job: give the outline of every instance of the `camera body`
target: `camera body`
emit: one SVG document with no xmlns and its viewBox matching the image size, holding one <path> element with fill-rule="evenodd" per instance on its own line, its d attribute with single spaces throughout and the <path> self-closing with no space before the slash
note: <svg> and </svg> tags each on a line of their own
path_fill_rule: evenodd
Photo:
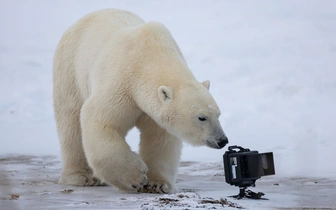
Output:
<svg viewBox="0 0 336 210">
<path fill-rule="evenodd" d="M 237 186 L 241 188 L 254 187 L 255 185 L 255 181 L 262 176 L 270 175 L 274 175 L 275 173 L 273 154 L 272 152 L 264 153 L 260 153 L 257 151 L 251 151 L 242 147 L 234 145 L 236 146 L 230 146 L 223 156 L 225 177 L 226 181 L 228 184 Z"/>
</svg>

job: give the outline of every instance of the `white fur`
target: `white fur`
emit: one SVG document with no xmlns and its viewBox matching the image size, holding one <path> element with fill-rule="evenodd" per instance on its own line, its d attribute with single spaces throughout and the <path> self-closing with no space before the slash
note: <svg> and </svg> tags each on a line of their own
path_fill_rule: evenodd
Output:
<svg viewBox="0 0 336 210">
<path fill-rule="evenodd" d="M 181 52 L 168 30 L 161 24 L 157 22 L 150 22 L 146 23 L 136 15 L 125 11 L 113 9 L 107 9 L 94 12 L 83 17 L 66 31 L 58 44 L 54 59 L 53 73 L 54 85 L 53 89 L 55 114 L 62 153 L 63 165 L 60 183 L 72 185 L 100 185 L 104 183 L 111 184 L 123 190 L 136 190 L 145 192 L 166 193 L 176 192 L 175 181 L 182 146 L 181 138 L 195 145 L 207 145 L 217 148 L 218 138 L 225 136 L 218 121 L 219 109 L 214 100 L 208 91 L 209 82 L 199 83 L 188 68 Z M 134 126 L 138 127 L 141 133 L 140 150 L 139 155 L 131 151 L 129 146 L 125 141 L 126 134 Z M 206 117 L 206 121 L 202 122 L 197 118 Z"/>
</svg>

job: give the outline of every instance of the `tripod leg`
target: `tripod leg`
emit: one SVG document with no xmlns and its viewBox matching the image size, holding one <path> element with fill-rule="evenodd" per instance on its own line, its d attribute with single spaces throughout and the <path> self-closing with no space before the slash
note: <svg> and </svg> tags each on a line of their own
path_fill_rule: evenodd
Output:
<svg viewBox="0 0 336 210">
<path fill-rule="evenodd" d="M 256 193 L 250 190 L 247 190 L 245 196 L 245 197 L 253 199 L 258 199 L 269 200 L 266 198 L 260 198 L 265 195 L 264 193 L 260 192 Z"/>
<path fill-rule="evenodd" d="M 246 197 L 245 189 L 247 188 L 240 188 L 239 193 L 238 195 L 232 196 L 228 196 L 230 197 L 237 198 L 235 199 L 239 200 L 243 198 Z"/>
</svg>

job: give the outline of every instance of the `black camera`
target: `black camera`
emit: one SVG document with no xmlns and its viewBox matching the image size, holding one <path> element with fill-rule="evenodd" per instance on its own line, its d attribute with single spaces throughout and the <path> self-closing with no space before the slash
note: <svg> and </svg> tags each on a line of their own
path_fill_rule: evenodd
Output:
<svg viewBox="0 0 336 210">
<path fill-rule="evenodd" d="M 270 175 L 274 175 L 275 173 L 274 161 L 272 152 L 264 153 L 260 153 L 257 151 L 251 151 L 248 149 L 236 145 L 234 146 L 230 146 L 223 156 L 224 164 L 225 179 L 228 184 L 238 186 L 240 189 L 240 193 L 236 196 L 232 196 L 239 199 L 245 197 L 253 198 L 257 199 L 264 195 L 263 193 L 255 193 L 251 191 L 247 191 L 247 194 L 244 190 L 248 187 L 254 187 L 256 180 L 263 176 Z"/>
</svg>

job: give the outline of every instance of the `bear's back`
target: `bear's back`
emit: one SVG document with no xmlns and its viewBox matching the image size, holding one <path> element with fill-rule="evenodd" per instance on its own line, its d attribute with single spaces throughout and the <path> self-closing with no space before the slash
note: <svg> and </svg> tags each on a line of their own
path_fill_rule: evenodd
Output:
<svg viewBox="0 0 336 210">
<path fill-rule="evenodd" d="M 144 23 L 144 21 L 138 16 L 130 12 L 116 9 L 103 9 L 88 14 L 81 18 L 65 31 L 57 47 L 54 58 L 54 64 L 53 69 L 54 79 L 56 84 L 60 83 L 59 85 L 64 84 L 64 80 L 75 81 L 83 97 L 86 98 L 90 95 L 91 89 L 90 85 L 88 82 L 90 75 L 90 71 L 95 64 L 95 62 L 106 45 L 109 42 L 114 38 L 116 33 L 124 28 L 135 27 Z"/>
<path fill-rule="evenodd" d="M 173 74 L 178 74 L 181 78 L 193 77 L 186 65 L 183 55 L 168 29 L 162 24 L 158 22 L 150 22 L 146 23 L 138 16 L 130 12 L 116 9 L 102 9 L 88 14 L 80 19 L 65 32 L 58 46 L 55 55 L 54 74 L 61 75 L 53 78 L 58 78 L 60 85 L 66 82 L 71 83 L 75 82 L 79 92 L 84 100 L 90 96 L 92 91 L 96 85 L 101 87 L 101 84 L 106 84 L 111 83 L 111 79 L 115 77 L 114 84 L 117 87 L 122 80 L 123 86 L 131 86 L 127 83 L 129 75 L 137 75 L 137 80 L 144 81 L 154 77 L 159 83 L 162 78 L 160 75 Z M 132 84 L 137 83 L 132 80 Z"/>
</svg>

